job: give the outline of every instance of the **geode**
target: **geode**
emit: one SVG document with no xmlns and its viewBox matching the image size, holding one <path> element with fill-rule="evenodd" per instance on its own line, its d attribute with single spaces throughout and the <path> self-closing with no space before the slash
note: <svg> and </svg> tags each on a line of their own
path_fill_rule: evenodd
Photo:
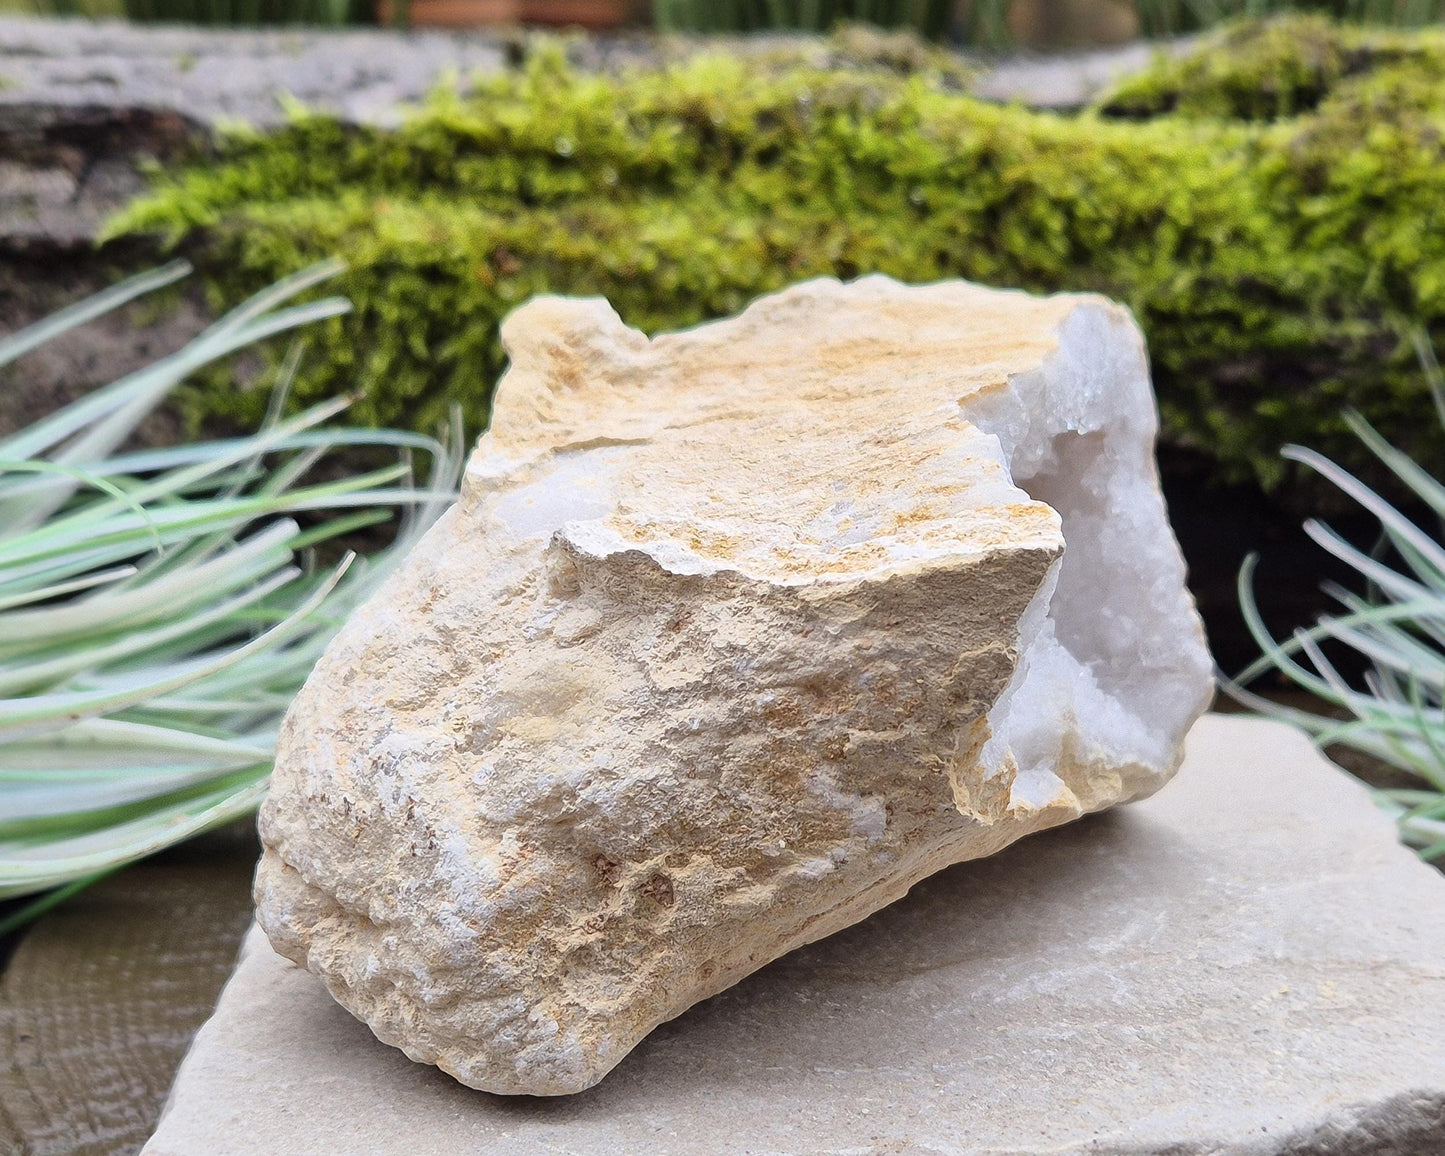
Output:
<svg viewBox="0 0 1445 1156">
<path fill-rule="evenodd" d="M 1158 422 L 1141 335 L 1126 310 L 1091 295 L 1036 297 L 955 282 L 913 288 L 874 276 L 851 284 L 813 280 L 757 302 L 736 318 L 650 339 L 623 324 L 604 300 L 538 298 L 512 314 L 502 333 L 511 361 L 457 503 L 332 643 L 287 717 L 261 826 L 265 850 L 255 886 L 259 918 L 277 950 L 321 976 L 335 998 L 387 1042 L 477 1088 L 499 1093 L 566 1094 L 594 1085 L 654 1027 L 792 949 L 855 923 L 946 865 L 992 853 L 1024 835 L 1156 791 L 1178 767 L 1182 738 L 1211 695 L 1210 662 L 1160 495 L 1152 450 Z"/>
</svg>

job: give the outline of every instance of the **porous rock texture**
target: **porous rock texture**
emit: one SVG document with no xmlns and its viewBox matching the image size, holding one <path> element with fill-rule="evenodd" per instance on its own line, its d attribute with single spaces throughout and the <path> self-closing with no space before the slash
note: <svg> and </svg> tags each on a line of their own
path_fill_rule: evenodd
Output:
<svg viewBox="0 0 1445 1156">
<path fill-rule="evenodd" d="M 1024 835 L 1156 790 L 1177 768 L 1183 735 L 1210 697 L 1209 661 L 1159 493 L 1152 455 L 1156 418 L 1141 336 L 1126 311 L 1094 296 L 1033 297 L 956 282 L 913 288 L 876 276 L 850 284 L 815 280 L 757 302 L 737 318 L 648 340 L 599 300 L 537 299 L 513 314 L 503 332 L 512 362 L 456 505 L 332 644 L 288 716 L 261 828 L 265 849 L 256 884 L 259 919 L 277 950 L 313 971 L 381 1039 L 479 1089 L 559 1095 L 592 1086 L 653 1028 L 786 952 L 861 920 L 946 864 L 993 853 Z"/>
</svg>

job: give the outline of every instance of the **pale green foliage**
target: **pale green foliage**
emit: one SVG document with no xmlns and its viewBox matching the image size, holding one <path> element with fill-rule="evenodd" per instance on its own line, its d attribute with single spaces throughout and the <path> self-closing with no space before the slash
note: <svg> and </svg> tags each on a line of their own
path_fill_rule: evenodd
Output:
<svg viewBox="0 0 1445 1156">
<path fill-rule="evenodd" d="M 338 624 L 450 501 L 462 459 L 458 444 L 407 432 L 322 428 L 348 402 L 343 397 L 281 421 L 282 381 L 270 418 L 254 436 L 122 453 L 136 425 L 191 372 L 256 342 L 347 310 L 341 298 L 286 304 L 337 270 L 324 264 L 284 281 L 225 316 L 185 348 L 0 441 L 0 898 L 89 879 L 254 809 L 265 789 L 281 715 Z M 0 342 L 0 365 L 6 365 L 48 339 L 186 273 L 179 264 L 143 275 Z M 404 518 L 391 546 L 377 558 L 318 568 L 308 547 L 391 517 L 399 509 Z M 381 452 L 388 463 L 370 472 L 310 481 L 320 457 L 345 446 L 349 454 Z M 420 452 L 431 462 L 426 484 L 413 485 L 411 456 Z"/>
<path fill-rule="evenodd" d="M 1322 615 L 1313 629 L 1298 629 L 1287 642 L 1274 639 L 1262 619 L 1252 593 L 1255 557 L 1249 558 L 1240 574 L 1239 593 L 1247 624 L 1264 654 L 1225 689 L 1249 706 L 1304 728 L 1322 749 L 1339 745 L 1361 752 L 1419 779 L 1419 787 L 1378 791 L 1381 802 L 1397 817 L 1403 837 L 1429 859 L 1445 858 L 1445 628 L 1445 549 L 1439 527 L 1427 531 L 1338 464 L 1310 450 L 1290 445 L 1284 455 L 1319 474 L 1379 520 L 1382 535 L 1377 550 L 1364 552 L 1319 521 L 1307 521 L 1304 529 L 1315 542 L 1359 573 L 1367 588 L 1364 596 L 1332 585 L 1325 587 L 1343 607 L 1339 614 Z M 1358 414 L 1347 413 L 1346 422 L 1373 455 L 1437 518 L 1445 519 L 1445 485 L 1389 443 Z M 1243 686 L 1272 669 L 1335 709 L 1340 718 L 1284 706 L 1246 691 Z M 1363 688 L 1352 686 L 1322 648 L 1332 642 L 1352 649 L 1368 663 Z M 1439 417 L 1445 424 L 1445 394 L 1438 364 L 1423 337 L 1416 342 L 1431 383 Z"/>
</svg>

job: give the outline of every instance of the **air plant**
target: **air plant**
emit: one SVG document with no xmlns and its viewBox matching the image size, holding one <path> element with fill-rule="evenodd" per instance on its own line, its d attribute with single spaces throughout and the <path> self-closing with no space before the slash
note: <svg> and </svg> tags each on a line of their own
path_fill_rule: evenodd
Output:
<svg viewBox="0 0 1445 1156">
<path fill-rule="evenodd" d="M 285 386 L 296 363 L 296 347 L 283 365 L 268 420 L 251 436 L 151 449 L 123 449 L 138 424 L 192 372 L 265 339 L 341 313 L 349 307 L 338 297 L 296 304 L 294 298 L 337 271 L 326 263 L 285 280 L 229 313 L 178 352 L 94 392 L 0 441 L 0 898 L 48 892 L 0 922 L 1 933 L 116 868 L 254 810 L 265 792 L 278 727 L 284 711 L 335 629 L 452 499 L 461 461 L 459 424 L 443 441 L 407 432 L 328 427 L 349 402 L 344 397 L 283 418 Z M 0 367 L 73 327 L 177 279 L 189 270 L 181 262 L 129 280 L 0 341 Z M 320 565 L 314 547 L 394 517 L 402 518 L 390 545 L 375 557 Z M 339 450 L 387 455 L 382 468 L 317 480 L 317 462 Z M 426 482 L 414 482 L 412 457 L 420 453 L 431 460 Z"/>
<path fill-rule="evenodd" d="M 1379 520 L 1380 545 L 1366 553 L 1316 519 L 1303 526 L 1317 544 L 1361 575 L 1366 593 L 1358 594 L 1331 583 L 1324 588 L 1343 608 L 1281 642 L 1264 625 L 1252 591 L 1257 557 L 1247 558 L 1239 577 L 1239 595 L 1247 626 L 1264 653 L 1235 680 L 1223 680 L 1225 691 L 1264 714 L 1293 723 L 1308 732 L 1322 750 L 1336 745 L 1353 749 L 1408 774 L 1418 785 L 1375 792 L 1379 801 L 1397 819 L 1403 839 L 1428 860 L 1445 859 L 1445 575 L 1445 551 L 1439 526 L 1432 532 L 1417 524 L 1365 483 L 1319 453 L 1290 445 L 1283 455 L 1320 475 Z M 1445 484 L 1389 443 L 1356 412 L 1344 415 L 1352 431 L 1423 507 L 1445 519 Z M 1334 710 L 1331 716 L 1283 705 L 1244 689 L 1250 682 L 1272 669 Z M 1432 391 L 1438 418 L 1445 424 L 1445 398 L 1441 370 L 1427 341 L 1420 335 L 1415 342 Z M 1329 642 L 1350 648 L 1367 663 L 1362 687 L 1351 684 L 1325 652 Z"/>
</svg>

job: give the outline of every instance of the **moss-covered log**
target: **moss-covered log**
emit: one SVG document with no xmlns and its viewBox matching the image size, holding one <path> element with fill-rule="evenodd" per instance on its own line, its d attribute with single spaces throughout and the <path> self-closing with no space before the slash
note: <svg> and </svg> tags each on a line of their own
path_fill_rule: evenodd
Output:
<svg viewBox="0 0 1445 1156">
<path fill-rule="evenodd" d="M 156 191 L 117 221 L 113 232 L 158 231 L 193 254 L 225 299 L 330 253 L 351 263 L 342 285 L 357 309 L 322 332 L 296 388 L 299 398 L 364 387 L 363 419 L 431 426 L 454 401 L 480 424 L 502 363 L 496 330 L 502 315 L 533 293 L 606 294 L 630 323 L 656 331 L 735 311 L 754 296 L 808 276 L 883 272 L 911 282 L 956 277 L 1039 290 L 1094 289 L 1129 303 L 1149 335 L 1167 438 L 1211 455 L 1222 479 L 1280 479 L 1279 445 L 1296 439 L 1358 461 L 1339 412 L 1352 405 L 1423 460 L 1445 448 L 1411 344 L 1412 328 L 1445 333 L 1445 40 L 1438 34 L 1370 34 L 1299 20 L 1233 30 L 1186 61 L 1163 61 L 1078 117 L 987 105 L 960 92 L 956 76 L 876 67 L 782 69 L 718 57 L 624 77 L 576 75 L 545 52 L 523 73 L 488 82 L 469 97 L 441 95 L 396 130 L 350 130 L 326 118 L 302 116 L 283 132 L 231 138 L 217 160 L 162 177 Z M 256 412 L 264 400 L 215 388 L 200 394 L 205 409 Z"/>
</svg>

